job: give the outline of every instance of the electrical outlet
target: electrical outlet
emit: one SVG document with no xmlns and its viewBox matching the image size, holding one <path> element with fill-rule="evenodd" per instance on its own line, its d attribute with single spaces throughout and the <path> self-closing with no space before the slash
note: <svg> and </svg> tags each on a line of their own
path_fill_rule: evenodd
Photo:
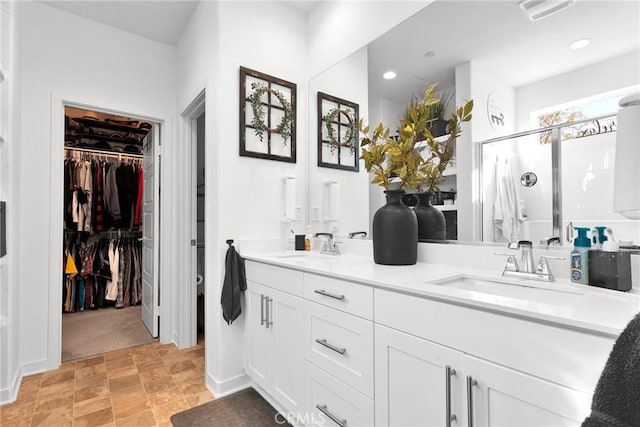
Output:
<svg viewBox="0 0 640 427">
<path fill-rule="evenodd" d="M 303 218 L 301 218 L 302 214 L 302 208 L 298 206 L 296 206 L 295 211 L 295 220 L 299 221 Z"/>
<path fill-rule="evenodd" d="M 313 207 L 312 212 L 312 221 L 320 221 L 320 208 L 318 207 Z"/>
</svg>

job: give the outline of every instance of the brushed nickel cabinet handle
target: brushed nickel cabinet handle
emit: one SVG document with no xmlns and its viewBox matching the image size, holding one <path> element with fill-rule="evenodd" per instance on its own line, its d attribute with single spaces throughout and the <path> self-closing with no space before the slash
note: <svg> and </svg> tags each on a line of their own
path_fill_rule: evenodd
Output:
<svg viewBox="0 0 640 427">
<path fill-rule="evenodd" d="M 273 298 L 267 296 L 265 297 L 266 317 L 266 328 L 268 328 L 272 325 L 273 325 L 272 317 L 272 313 L 273 305 L 272 307 L 273 302 Z"/>
<path fill-rule="evenodd" d="M 347 425 L 347 420 L 345 419 L 340 419 L 334 415 L 328 410 L 327 405 L 323 405 L 317 404 L 316 407 L 320 411 L 327 416 L 338 425 L 341 427 L 346 427 Z"/>
<path fill-rule="evenodd" d="M 329 343 L 328 343 L 326 339 L 319 339 L 319 338 L 314 341 L 342 355 L 346 354 L 346 348 L 342 347 L 337 347 Z"/>
<path fill-rule="evenodd" d="M 264 309 L 264 305 L 265 297 L 262 293 L 261 296 L 261 309 L 260 307 L 261 315 L 260 313 L 261 319 L 261 326 L 263 326 L 265 322 Z"/>
<path fill-rule="evenodd" d="M 451 423 L 457 420 L 456 415 L 451 413 L 451 377 L 457 374 L 454 368 L 453 370 L 448 364 L 445 368 L 445 382 L 446 404 L 445 402 L 446 408 L 446 418 L 445 423 L 446 427 L 451 427 Z"/>
<path fill-rule="evenodd" d="M 473 427 L 474 423 L 473 416 L 473 387 L 478 384 L 476 380 L 471 376 L 466 376 L 467 390 L 467 399 L 468 421 L 468 427 Z"/>
<path fill-rule="evenodd" d="M 322 295 L 339 300 L 344 300 L 346 296 L 342 295 L 334 294 L 321 289 L 317 289 L 313 291 L 316 293 Z"/>
</svg>

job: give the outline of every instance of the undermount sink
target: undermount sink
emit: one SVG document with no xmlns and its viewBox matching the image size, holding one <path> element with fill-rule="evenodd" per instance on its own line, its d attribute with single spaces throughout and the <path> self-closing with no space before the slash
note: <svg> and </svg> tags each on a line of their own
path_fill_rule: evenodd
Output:
<svg viewBox="0 0 640 427">
<path fill-rule="evenodd" d="M 493 280 L 468 276 L 458 276 L 428 283 L 441 286 L 496 296 L 550 304 L 563 304 L 573 300 L 577 297 L 583 294 L 577 290 L 565 288 L 554 288 L 552 283 L 542 285 L 538 283 L 527 283 L 523 281 L 509 281 Z"/>
<path fill-rule="evenodd" d="M 297 260 L 308 259 L 312 258 L 313 259 L 326 259 L 328 260 L 337 258 L 333 255 L 322 254 L 311 252 L 304 252 L 300 251 L 299 253 L 282 253 L 273 255 L 274 258 L 283 259 Z"/>
</svg>

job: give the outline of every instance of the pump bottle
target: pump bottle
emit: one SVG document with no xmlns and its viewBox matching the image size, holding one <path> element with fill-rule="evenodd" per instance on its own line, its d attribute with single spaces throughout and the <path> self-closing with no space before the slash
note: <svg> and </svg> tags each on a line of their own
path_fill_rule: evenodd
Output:
<svg viewBox="0 0 640 427">
<path fill-rule="evenodd" d="M 574 229 L 578 231 L 578 236 L 574 241 L 574 248 L 571 253 L 570 257 L 571 261 L 571 281 L 577 283 L 584 284 L 588 284 L 588 252 L 591 246 L 591 240 L 587 235 L 589 228 L 585 227 L 575 227 Z"/>
</svg>

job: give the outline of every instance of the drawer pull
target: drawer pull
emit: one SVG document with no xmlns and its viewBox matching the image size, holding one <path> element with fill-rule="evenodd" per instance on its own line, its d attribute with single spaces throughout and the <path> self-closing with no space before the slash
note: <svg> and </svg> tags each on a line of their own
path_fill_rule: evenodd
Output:
<svg viewBox="0 0 640 427">
<path fill-rule="evenodd" d="M 261 309 L 260 307 L 261 315 L 260 313 L 261 319 L 261 326 L 263 326 L 265 322 L 264 311 L 264 307 L 265 297 L 262 293 L 261 296 Z"/>
<path fill-rule="evenodd" d="M 346 296 L 342 295 L 333 294 L 321 289 L 317 289 L 313 291 L 316 293 L 322 295 L 339 300 L 344 300 Z"/>
<path fill-rule="evenodd" d="M 473 387 L 477 386 L 478 382 L 471 376 L 467 376 L 467 399 L 468 423 L 468 427 L 474 427 L 474 421 L 473 414 L 474 416 L 473 403 Z"/>
<path fill-rule="evenodd" d="M 334 415 L 328 410 L 327 405 L 323 405 L 317 404 L 316 407 L 320 411 L 327 416 L 338 425 L 341 427 L 346 427 L 347 425 L 347 420 L 345 419 L 340 419 Z"/>
<path fill-rule="evenodd" d="M 316 339 L 315 341 L 320 344 L 342 355 L 346 354 L 346 348 L 342 347 L 337 347 L 329 343 L 328 343 L 326 339 Z"/>
<path fill-rule="evenodd" d="M 445 411 L 446 412 L 445 425 L 447 427 L 451 427 L 451 423 L 457 420 L 457 416 L 451 413 L 451 377 L 456 375 L 456 371 L 448 365 L 445 368 L 445 389 L 446 397 L 445 406 L 446 404 Z"/>
</svg>

